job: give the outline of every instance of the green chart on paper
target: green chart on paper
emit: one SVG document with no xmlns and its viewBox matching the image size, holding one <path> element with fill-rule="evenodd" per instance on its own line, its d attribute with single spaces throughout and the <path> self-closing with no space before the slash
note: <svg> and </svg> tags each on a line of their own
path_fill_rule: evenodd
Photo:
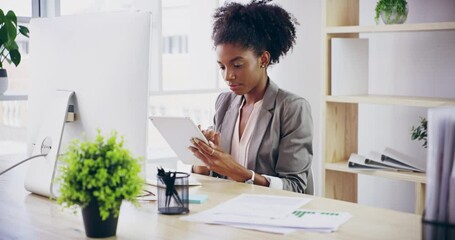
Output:
<svg viewBox="0 0 455 240">
<path fill-rule="evenodd" d="M 293 212 L 293 216 L 294 215 L 298 217 L 303 217 L 305 215 L 316 215 L 314 214 L 329 216 L 338 216 L 339 214 L 340 213 L 326 212 L 321 212 L 309 211 L 305 211 L 297 210 Z"/>
</svg>

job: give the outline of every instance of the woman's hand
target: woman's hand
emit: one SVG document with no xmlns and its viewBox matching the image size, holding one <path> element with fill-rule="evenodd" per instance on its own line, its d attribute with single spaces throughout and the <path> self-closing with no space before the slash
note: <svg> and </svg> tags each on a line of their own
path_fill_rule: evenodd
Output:
<svg viewBox="0 0 455 240">
<path fill-rule="evenodd" d="M 210 174 L 210 170 L 205 166 L 192 166 L 192 173 L 194 173 L 204 175 L 208 175 Z"/>
<path fill-rule="evenodd" d="M 189 148 L 195 156 L 204 162 L 208 169 L 229 177 L 234 180 L 243 182 L 251 177 L 251 172 L 239 164 L 233 159 L 231 155 L 223 151 L 223 150 L 220 146 L 220 133 L 215 132 L 212 130 L 204 130 L 203 133 L 209 141 L 209 145 L 199 139 L 192 139 L 193 146 L 190 146 Z"/>
<path fill-rule="evenodd" d="M 213 142 L 215 141 L 215 136 L 216 132 L 214 130 L 210 129 L 203 130 L 201 129 L 201 125 L 198 125 L 198 127 L 201 131 L 207 140 Z M 192 166 L 192 172 L 195 173 L 203 175 L 208 175 L 210 174 L 210 170 L 208 167 L 204 166 Z M 190 150 L 193 151 L 191 148 L 190 146 Z"/>
</svg>

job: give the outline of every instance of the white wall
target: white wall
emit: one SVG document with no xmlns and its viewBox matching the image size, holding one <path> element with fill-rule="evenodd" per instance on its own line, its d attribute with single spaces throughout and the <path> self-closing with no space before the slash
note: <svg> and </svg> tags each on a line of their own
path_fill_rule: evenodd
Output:
<svg viewBox="0 0 455 240">
<path fill-rule="evenodd" d="M 296 44 L 292 51 L 286 56 L 275 66 L 270 69 L 269 77 L 282 88 L 302 96 L 309 101 L 312 109 L 312 114 L 314 126 L 313 151 L 313 169 L 316 195 L 321 195 L 321 171 L 320 140 L 320 130 L 321 86 L 322 70 L 321 49 L 322 45 L 321 38 L 321 2 L 312 0 L 297 1 L 295 0 L 278 0 L 273 2 L 281 6 L 293 14 L 300 24 L 297 28 L 297 37 Z"/>
<path fill-rule="evenodd" d="M 411 95 L 455 98 L 455 37 L 455 31 L 435 31 L 419 33 L 397 33 L 361 34 L 370 39 L 369 74 L 369 94 Z M 410 127 L 419 123 L 419 116 L 426 116 L 427 108 L 367 105 L 359 105 L 359 153 L 365 154 L 372 150 L 381 152 L 387 145 L 412 156 L 425 165 L 426 159 L 426 149 L 421 148 L 421 143 L 410 140 Z M 415 192 L 414 184 L 406 182 L 359 175 L 358 196 L 359 203 L 368 205 L 393 209 L 410 212 L 414 212 Z M 451 0 L 413 0 L 408 2 L 409 6 L 409 13 L 406 23 L 418 23 L 444 21 L 455 21 L 455 1 Z M 361 0 L 360 9 L 360 25 L 374 25 L 374 10 L 376 1 L 366 0 Z"/>
</svg>

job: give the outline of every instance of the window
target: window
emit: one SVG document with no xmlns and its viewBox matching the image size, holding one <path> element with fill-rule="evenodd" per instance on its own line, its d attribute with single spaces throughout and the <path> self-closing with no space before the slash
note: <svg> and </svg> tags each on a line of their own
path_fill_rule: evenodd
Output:
<svg viewBox="0 0 455 240">
<path fill-rule="evenodd" d="M 0 101 L 0 155 L 22 153 L 26 150 L 25 142 L 26 138 L 27 101 Z M 26 89 L 27 82 L 30 77 L 29 70 L 30 70 L 28 50 L 28 38 L 19 35 L 16 39 L 21 55 L 21 61 L 18 67 L 8 64 L 6 61 L 2 64 L 7 71 L 8 77 L 8 93 L 13 94 L 18 93 L 23 94 Z M 14 11 L 18 19 L 18 24 L 27 26 L 31 18 L 39 16 L 39 0 L 0 0 L 0 8 L 6 13 L 10 10 Z"/>
<path fill-rule="evenodd" d="M 27 17 L 29 18 L 33 16 L 32 5 L 32 1 L 30 0 L 2 0 L 0 4 L 0 8 L 4 11 L 13 10 L 19 18 L 20 17 Z"/>
<path fill-rule="evenodd" d="M 218 1 L 165 0 L 161 2 L 162 59 L 161 81 L 152 86 L 150 100 L 150 115 L 159 116 L 183 116 L 190 117 L 195 123 L 200 124 L 205 128 L 212 125 L 216 98 L 224 85 L 219 78 L 215 55 L 211 38 L 212 24 L 212 14 L 218 6 Z M 149 159 L 156 161 L 160 159 L 166 159 L 164 164 L 169 164 L 169 158 L 176 159 L 175 155 L 156 129 L 150 124 L 149 133 Z"/>
<path fill-rule="evenodd" d="M 1 0 L 0 7 L 15 5 L 19 12 L 27 17 L 38 16 L 40 7 L 44 16 L 58 16 L 91 13 L 102 12 L 139 10 L 152 12 L 154 29 L 151 46 L 154 50 L 152 54 L 159 53 L 152 61 L 151 69 L 159 67 L 153 71 L 150 86 L 149 115 L 188 116 L 204 127 L 211 125 L 214 112 L 214 104 L 217 96 L 225 85 L 219 77 L 211 36 L 212 26 L 212 15 L 220 1 L 163 0 L 159 1 L 141 0 L 36 0 Z M 170 149 L 165 141 L 150 122 L 149 135 L 148 154 L 147 158 L 154 160 L 165 158 L 175 158 L 175 154 Z M 25 73 L 18 73 L 15 77 L 24 79 L 19 81 L 21 86 L 25 86 L 30 76 Z M 26 59 L 16 71 L 27 68 Z"/>
<path fill-rule="evenodd" d="M 161 89 L 152 89 L 155 91 L 178 91 L 199 90 L 203 89 L 210 90 L 218 89 L 217 70 L 211 39 L 211 16 L 214 10 L 218 5 L 217 1 L 200 1 L 178 0 L 167 0 L 162 2 L 162 21 L 161 25 L 163 38 L 162 73 L 162 80 Z"/>
<path fill-rule="evenodd" d="M 59 15 L 69 15 L 86 13 L 105 12 L 133 9 L 133 5 L 132 0 L 111 0 L 107 1 L 103 0 L 76 0 L 78 1 L 70 0 L 55 0 L 60 2 L 60 11 Z"/>
</svg>

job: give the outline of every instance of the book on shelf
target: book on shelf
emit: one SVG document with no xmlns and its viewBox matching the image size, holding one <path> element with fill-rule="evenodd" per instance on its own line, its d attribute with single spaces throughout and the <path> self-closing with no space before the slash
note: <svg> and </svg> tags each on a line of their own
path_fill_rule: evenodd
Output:
<svg viewBox="0 0 455 240">
<path fill-rule="evenodd" d="M 426 170 L 424 166 L 420 166 L 416 163 L 418 162 L 410 156 L 391 148 L 387 147 L 386 147 L 382 155 L 381 156 L 381 160 L 386 163 L 390 165 L 400 166 L 407 169 L 417 172 L 425 172 Z"/>
<path fill-rule="evenodd" d="M 415 164 L 411 157 L 390 148 L 386 148 L 382 153 L 371 151 L 368 155 L 364 156 L 356 153 L 352 153 L 348 161 L 348 167 L 351 168 L 369 170 L 376 170 L 380 169 L 385 170 L 411 171 L 416 172 L 426 172 L 423 168 Z"/>
</svg>

